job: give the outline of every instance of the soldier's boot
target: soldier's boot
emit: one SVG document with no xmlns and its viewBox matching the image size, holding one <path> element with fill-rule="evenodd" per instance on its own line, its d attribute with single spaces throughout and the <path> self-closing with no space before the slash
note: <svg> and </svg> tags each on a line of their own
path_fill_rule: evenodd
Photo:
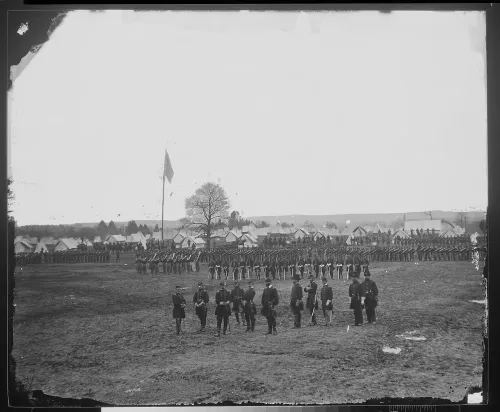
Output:
<svg viewBox="0 0 500 412">
<path fill-rule="evenodd" d="M 240 321 L 238 312 L 235 312 L 235 315 L 238 326 L 240 323 Z"/>
<path fill-rule="evenodd" d="M 179 335 L 181 331 L 181 324 L 179 319 L 176 319 L 176 331 L 177 335 Z"/>
<path fill-rule="evenodd" d="M 251 330 L 251 326 L 250 319 L 248 316 L 245 316 L 246 326 L 247 326 L 245 332 L 247 332 Z"/>
<path fill-rule="evenodd" d="M 251 318 L 251 331 L 254 332 L 255 330 L 255 324 L 256 322 L 254 317 L 252 320 Z"/>
</svg>

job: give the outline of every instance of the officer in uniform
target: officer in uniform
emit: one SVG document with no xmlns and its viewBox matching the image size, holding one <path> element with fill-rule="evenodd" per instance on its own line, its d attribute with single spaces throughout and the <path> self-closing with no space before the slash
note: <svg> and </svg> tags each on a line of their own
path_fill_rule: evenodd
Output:
<svg viewBox="0 0 500 412">
<path fill-rule="evenodd" d="M 320 295 L 322 304 L 322 308 L 325 321 L 325 326 L 331 325 L 332 314 L 333 308 L 333 292 L 332 288 L 328 284 L 328 279 L 325 277 L 322 278 L 323 286 L 321 290 Z"/>
<path fill-rule="evenodd" d="M 248 288 L 243 295 L 242 300 L 244 307 L 244 312 L 246 324 L 247 325 L 246 332 L 250 331 L 255 332 L 255 323 L 256 307 L 253 301 L 255 295 L 255 291 L 253 286 L 253 282 L 250 280 L 248 283 Z"/>
<path fill-rule="evenodd" d="M 364 302 L 365 306 L 368 323 L 376 323 L 376 316 L 375 309 L 378 305 L 378 294 L 379 292 L 375 282 L 371 279 L 371 275 L 369 271 L 364 274 L 365 279 L 362 285 L 365 298 Z"/>
<path fill-rule="evenodd" d="M 309 278 L 310 282 L 309 286 L 304 287 L 304 291 L 309 294 L 308 295 L 306 303 L 306 306 L 309 310 L 311 318 L 311 325 L 316 325 L 317 323 L 316 321 L 315 310 L 318 309 L 318 303 L 316 298 L 317 290 L 317 284 L 315 283 L 313 275 L 310 275 Z"/>
<path fill-rule="evenodd" d="M 241 302 L 244 291 L 239 286 L 239 282 L 235 280 L 233 289 L 231 292 L 231 298 L 233 305 L 233 306 L 232 310 L 235 314 L 236 319 L 238 326 L 240 323 L 239 315 L 243 308 L 242 302 Z M 245 327 L 245 320 L 243 317 L 243 323 Z"/>
<path fill-rule="evenodd" d="M 355 322 L 355 326 L 362 326 L 363 322 L 363 315 L 362 310 L 364 302 L 364 295 L 363 286 L 359 282 L 357 277 L 353 277 L 352 285 L 349 285 L 350 308 L 354 310 Z"/>
<path fill-rule="evenodd" d="M 193 301 L 196 315 L 200 318 L 201 326 L 200 332 L 204 332 L 206 327 L 207 311 L 207 306 L 209 301 L 209 297 L 208 292 L 204 290 L 204 286 L 202 282 L 199 282 L 198 286 L 198 290 L 193 297 Z"/>
<path fill-rule="evenodd" d="M 339 260 L 338 259 L 336 266 L 337 267 L 338 279 L 343 279 L 343 265 L 341 261 Z"/>
<path fill-rule="evenodd" d="M 214 262 L 212 261 L 210 261 L 209 266 L 209 270 L 210 278 L 208 279 L 214 280 L 215 270 Z"/>
<path fill-rule="evenodd" d="M 229 318 L 231 311 L 230 302 L 231 304 L 231 296 L 229 292 L 225 288 L 226 285 L 225 282 L 220 282 L 220 290 L 216 294 L 215 298 L 216 304 L 216 309 L 215 313 L 217 317 L 217 336 L 220 336 L 221 326 L 223 321 L 223 334 L 225 335 L 227 331 L 228 324 Z"/>
<path fill-rule="evenodd" d="M 233 281 L 236 281 L 238 278 L 238 268 L 239 264 L 235 261 L 233 263 Z"/>
<path fill-rule="evenodd" d="M 176 285 L 176 293 L 172 295 L 173 302 L 174 306 L 173 311 L 173 317 L 176 321 L 176 329 L 178 336 L 181 332 L 181 325 L 182 321 L 185 317 L 185 310 L 186 302 L 184 298 L 181 293 L 181 287 Z"/>
<path fill-rule="evenodd" d="M 296 276 L 293 280 L 293 284 L 292 288 L 290 305 L 292 312 L 294 315 L 294 328 L 301 328 L 301 312 L 304 307 L 302 299 L 303 299 L 303 293 L 302 288 L 299 283 L 300 276 Z"/>
<path fill-rule="evenodd" d="M 275 308 L 279 303 L 279 298 L 277 290 L 273 287 L 270 279 L 266 279 L 266 286 L 263 292 L 261 303 L 262 303 L 262 307 L 261 314 L 267 318 L 268 324 L 268 330 L 267 334 L 277 334 L 276 323 L 276 318 L 277 314 Z"/>
<path fill-rule="evenodd" d="M 225 260 L 223 269 L 224 273 L 225 279 L 227 281 L 229 274 L 229 265 L 228 261 L 226 261 Z"/>
<path fill-rule="evenodd" d="M 305 260 L 301 259 L 299 261 L 299 270 L 301 279 L 305 278 L 304 277 L 304 272 L 305 268 L 304 265 L 304 261 Z"/>
</svg>

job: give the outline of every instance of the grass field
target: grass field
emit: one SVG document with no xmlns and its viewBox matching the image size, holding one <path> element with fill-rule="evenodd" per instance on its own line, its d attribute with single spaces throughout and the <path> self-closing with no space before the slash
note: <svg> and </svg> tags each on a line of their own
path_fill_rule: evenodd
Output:
<svg viewBox="0 0 500 412">
<path fill-rule="evenodd" d="M 382 397 L 430 397 L 461 401 L 469 386 L 482 386 L 482 344 L 484 305 L 469 301 L 485 298 L 480 273 L 468 262 L 377 263 L 371 265 L 372 277 L 380 289 L 380 305 L 377 309 L 378 324 L 355 328 L 353 313 L 348 308 L 348 283 L 341 280 L 329 281 L 334 290 L 334 327 L 307 326 L 307 316 L 303 317 L 303 329 L 292 329 L 293 318 L 289 308 L 291 281 L 275 281 L 281 297 L 278 312 L 278 336 L 265 336 L 267 322 L 260 314 L 260 298 L 264 284 L 262 280 L 256 283 L 258 310 L 256 332 L 248 333 L 231 318 L 231 334 L 216 339 L 216 321 L 213 302 L 218 281 L 208 281 L 206 267 L 198 274 L 176 276 L 156 275 L 139 276 L 130 262 L 113 264 L 31 265 L 16 274 L 13 356 L 17 363 L 17 378 L 50 395 L 75 398 L 89 397 L 99 401 L 119 405 L 135 405 L 232 402 L 327 404 L 354 403 Z M 199 324 L 192 305 L 188 305 L 182 335 L 175 335 L 175 322 L 172 318 L 171 294 L 177 284 L 187 287 L 184 295 L 189 304 L 199 279 L 204 280 L 210 295 L 208 330 L 204 333 L 198 332 Z M 427 340 L 406 340 L 396 335 L 413 331 Z M 382 347 L 401 348 L 400 354 L 384 353 Z"/>
</svg>

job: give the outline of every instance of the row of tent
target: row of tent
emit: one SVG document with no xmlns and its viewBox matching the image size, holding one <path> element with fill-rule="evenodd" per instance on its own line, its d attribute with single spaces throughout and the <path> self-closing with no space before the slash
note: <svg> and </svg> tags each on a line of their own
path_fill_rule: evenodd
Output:
<svg viewBox="0 0 500 412">
<path fill-rule="evenodd" d="M 287 227 L 283 228 L 279 223 L 271 227 L 263 228 L 256 228 L 254 224 L 243 227 L 241 231 L 237 229 L 229 230 L 215 230 L 211 236 L 211 247 L 214 247 L 237 243 L 243 247 L 257 247 L 265 237 L 276 237 L 297 238 L 311 237 L 315 240 L 319 237 L 343 237 L 348 244 L 353 237 L 361 237 L 373 234 L 381 234 L 388 235 L 390 230 L 391 238 L 410 238 L 412 232 L 428 230 L 441 237 L 458 237 L 463 235 L 465 231 L 460 226 L 439 220 L 423 220 L 421 221 L 404 221 L 404 227 L 395 229 L 386 227 L 380 224 L 370 225 L 349 224 L 342 230 L 324 227 L 320 230 L 310 232 L 304 228 Z M 73 238 L 67 238 L 55 239 L 51 237 L 43 237 L 39 243 L 37 237 L 25 238 L 18 236 L 15 242 L 15 253 L 44 251 L 58 251 L 75 249 L 82 243 L 81 239 Z M 145 248 L 150 240 L 162 240 L 161 232 L 155 232 L 151 235 L 145 235 L 140 232 L 129 236 L 117 235 L 110 235 L 105 238 L 97 236 L 92 242 L 84 240 L 83 244 L 91 248 L 94 243 L 111 244 L 128 243 L 141 244 Z M 163 234 L 163 240 L 172 241 L 179 247 L 184 248 L 204 248 L 207 242 L 197 233 L 180 230 L 165 230 Z"/>
</svg>

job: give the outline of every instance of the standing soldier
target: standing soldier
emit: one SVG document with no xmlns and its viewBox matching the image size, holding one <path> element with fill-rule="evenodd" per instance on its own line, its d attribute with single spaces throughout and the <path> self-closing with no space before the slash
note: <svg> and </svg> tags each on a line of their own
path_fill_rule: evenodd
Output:
<svg viewBox="0 0 500 412">
<path fill-rule="evenodd" d="M 182 321 L 185 317 L 185 310 L 186 302 L 184 298 L 181 293 L 181 287 L 176 285 L 176 294 L 172 295 L 174 307 L 173 310 L 173 316 L 176 321 L 176 329 L 178 336 L 181 332 L 181 325 Z"/>
<path fill-rule="evenodd" d="M 244 292 L 239 286 L 239 282 L 235 280 L 233 289 L 231 292 L 231 298 L 233 305 L 233 306 L 232 310 L 235 314 L 236 319 L 238 326 L 240 323 L 239 315 L 243 308 L 242 302 L 241 302 Z M 243 317 L 243 326 L 245 326 L 245 320 Z"/>
<path fill-rule="evenodd" d="M 266 279 L 266 288 L 264 289 L 261 302 L 263 307 L 262 306 L 261 314 L 267 318 L 268 324 L 268 330 L 267 334 L 277 334 L 276 323 L 276 318 L 277 314 L 274 308 L 279 304 L 279 299 L 277 290 L 273 287 L 270 279 Z"/>
<path fill-rule="evenodd" d="M 376 323 L 376 316 L 375 309 L 378 304 L 378 289 L 374 281 L 370 279 L 371 275 L 369 271 L 364 274 L 363 290 L 365 298 L 364 302 L 365 306 L 368 323 Z"/>
<path fill-rule="evenodd" d="M 276 276 L 276 265 L 275 261 L 271 261 L 271 267 L 270 269 L 273 280 L 275 280 Z"/>
<path fill-rule="evenodd" d="M 259 261 L 255 259 L 254 270 L 255 273 L 256 279 L 260 280 L 261 275 L 261 271 Z"/>
<path fill-rule="evenodd" d="M 350 308 L 354 310 L 355 322 L 355 326 L 362 326 L 363 322 L 363 316 L 362 309 L 364 302 L 364 294 L 363 287 L 358 281 L 357 277 L 353 277 L 353 282 L 349 286 Z"/>
<path fill-rule="evenodd" d="M 229 318 L 231 311 L 230 305 L 231 301 L 231 296 L 229 292 L 225 288 L 225 282 L 220 282 L 220 290 L 216 294 L 215 300 L 216 302 L 216 309 L 215 313 L 217 317 L 217 336 L 220 337 L 221 326 L 223 321 L 223 334 L 225 335 L 227 331 L 228 324 Z"/>
<path fill-rule="evenodd" d="M 300 259 L 298 265 L 301 279 L 303 279 L 304 275 L 304 268 L 305 270 L 304 264 L 304 260 L 302 259 Z"/>
<path fill-rule="evenodd" d="M 229 274 L 229 264 L 227 260 L 224 263 L 223 269 L 225 280 L 227 281 Z"/>
<path fill-rule="evenodd" d="M 233 272 L 232 270 L 233 276 L 233 281 L 236 281 L 238 278 L 238 266 L 239 266 L 237 262 L 235 260 L 233 263 Z"/>
<path fill-rule="evenodd" d="M 303 293 L 302 288 L 299 283 L 300 276 L 296 276 L 293 281 L 291 296 L 290 306 L 293 314 L 294 314 L 294 328 L 301 328 L 301 312 L 304 307 L 302 299 L 303 297 Z"/>
<path fill-rule="evenodd" d="M 343 265 L 341 261 L 339 260 L 338 260 L 336 265 L 337 269 L 338 279 L 343 279 Z"/>
<path fill-rule="evenodd" d="M 328 279 L 325 277 L 322 278 L 323 286 L 321 290 L 320 295 L 322 304 L 322 308 L 325 321 L 325 326 L 331 326 L 332 313 L 333 309 L 333 292 L 332 288 L 328 284 Z"/>
<path fill-rule="evenodd" d="M 315 315 L 315 311 L 318 307 L 317 296 L 316 297 L 317 291 L 317 284 L 315 283 L 313 275 L 310 275 L 309 278 L 310 282 L 309 286 L 304 287 L 304 291 L 309 294 L 308 295 L 306 303 L 306 306 L 309 310 L 311 318 L 310 323 L 312 326 L 317 324 Z"/>
<path fill-rule="evenodd" d="M 203 332 L 205 331 L 207 315 L 207 310 L 208 312 L 207 306 L 209 301 L 209 297 L 208 292 L 204 290 L 204 286 L 202 282 L 199 282 L 198 286 L 198 290 L 193 297 L 193 301 L 196 315 L 199 317 L 201 323 L 201 327 L 200 331 Z"/>
<path fill-rule="evenodd" d="M 255 332 L 255 323 L 256 307 L 253 301 L 255 295 L 255 291 L 253 286 L 253 282 L 250 280 L 248 283 L 248 289 L 243 295 L 242 299 L 244 306 L 244 311 L 245 319 L 247 327 L 246 332 L 250 331 Z"/>
<path fill-rule="evenodd" d="M 246 278 L 246 263 L 244 259 L 240 262 L 240 272 L 241 276 L 240 280 L 245 280 Z"/>
<path fill-rule="evenodd" d="M 116 252 L 116 263 L 118 263 L 120 258 L 120 252 L 118 249 Z"/>
<path fill-rule="evenodd" d="M 211 260 L 209 264 L 209 279 L 214 280 L 215 270 L 214 262 Z"/>
<path fill-rule="evenodd" d="M 320 270 L 320 266 L 318 260 L 315 259 L 314 262 L 314 270 L 316 279 L 318 279 Z"/>
<path fill-rule="evenodd" d="M 163 251 L 161 262 L 162 260 L 162 264 L 163 274 L 166 274 L 167 272 L 167 256 Z"/>
</svg>

